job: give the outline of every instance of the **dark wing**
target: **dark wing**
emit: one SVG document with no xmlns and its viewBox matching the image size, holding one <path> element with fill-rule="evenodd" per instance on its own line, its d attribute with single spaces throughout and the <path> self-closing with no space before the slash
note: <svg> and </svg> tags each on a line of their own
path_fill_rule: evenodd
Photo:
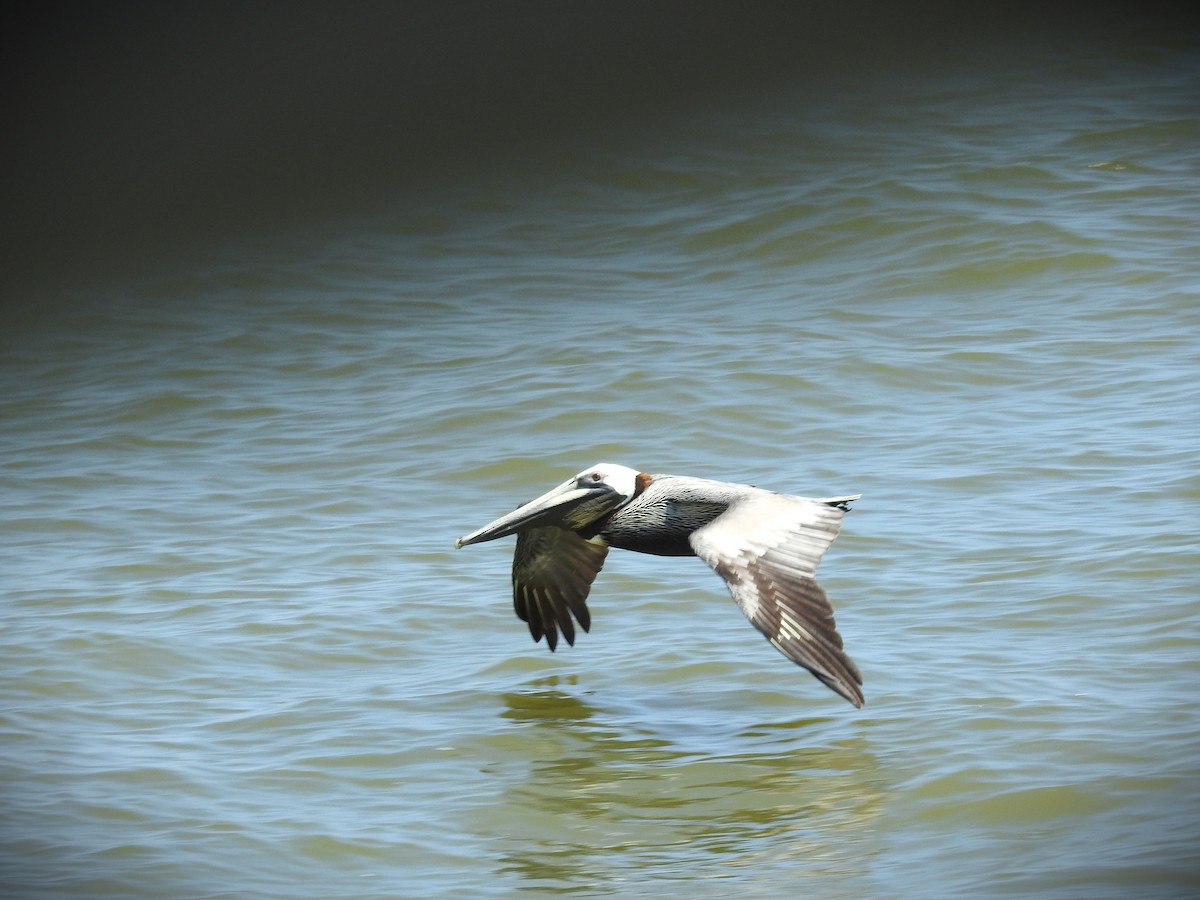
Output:
<svg viewBox="0 0 1200 900">
<path fill-rule="evenodd" d="M 590 615 L 585 602 L 592 583 L 602 567 L 609 547 L 600 538 L 584 539 L 574 532 L 554 526 L 526 529 L 518 533 L 513 564 L 514 605 L 517 616 L 526 622 L 535 641 L 540 641 L 544 634 L 551 651 L 556 648 L 559 628 L 569 645 L 573 645 L 575 637 L 572 614 L 586 633 L 590 626 Z"/>
<path fill-rule="evenodd" d="M 751 622 L 787 657 L 810 671 L 827 686 L 857 707 L 863 706 L 862 677 L 853 661 L 845 654 L 827 595 L 814 578 L 816 566 L 838 533 L 848 498 L 825 501 L 761 492 L 739 500 L 709 524 L 695 531 L 690 539 L 693 549 L 725 580 L 732 595 Z"/>
</svg>

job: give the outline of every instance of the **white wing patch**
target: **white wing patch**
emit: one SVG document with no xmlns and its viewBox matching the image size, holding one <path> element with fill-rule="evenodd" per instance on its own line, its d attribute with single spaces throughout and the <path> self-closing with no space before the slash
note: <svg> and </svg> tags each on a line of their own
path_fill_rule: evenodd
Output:
<svg viewBox="0 0 1200 900">
<path fill-rule="evenodd" d="M 691 535 L 690 542 L 695 552 L 720 574 L 745 615 L 777 649 L 857 707 L 864 703 L 861 673 L 845 653 L 828 598 L 815 579 L 816 567 L 839 531 L 849 497 L 818 500 L 761 491 L 736 501 L 727 511 Z"/>
</svg>

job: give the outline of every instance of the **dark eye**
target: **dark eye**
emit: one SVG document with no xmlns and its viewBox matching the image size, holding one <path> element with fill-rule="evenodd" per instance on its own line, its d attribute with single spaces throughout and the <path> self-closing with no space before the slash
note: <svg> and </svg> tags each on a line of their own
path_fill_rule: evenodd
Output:
<svg viewBox="0 0 1200 900">
<path fill-rule="evenodd" d="M 590 480 L 594 483 L 598 483 L 602 481 L 602 474 L 594 472 L 588 476 Z"/>
</svg>

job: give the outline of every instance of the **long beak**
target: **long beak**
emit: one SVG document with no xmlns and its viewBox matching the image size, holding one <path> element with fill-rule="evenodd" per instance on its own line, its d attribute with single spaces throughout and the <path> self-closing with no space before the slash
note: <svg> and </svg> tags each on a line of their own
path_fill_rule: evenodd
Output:
<svg viewBox="0 0 1200 900">
<path fill-rule="evenodd" d="M 551 525 L 561 525 L 565 527 L 577 527 L 599 516 L 593 515 L 576 521 L 577 517 L 570 515 L 587 501 L 595 501 L 607 494 L 612 494 L 612 503 L 602 503 L 604 513 L 624 499 L 605 485 L 578 487 L 576 479 L 572 479 L 478 530 L 456 540 L 455 548 L 508 536 L 526 528 Z"/>
</svg>

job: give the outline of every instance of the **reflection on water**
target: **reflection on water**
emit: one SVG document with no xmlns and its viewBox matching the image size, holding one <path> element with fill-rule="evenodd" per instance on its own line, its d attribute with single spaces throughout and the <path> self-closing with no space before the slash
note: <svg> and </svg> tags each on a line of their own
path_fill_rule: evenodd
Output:
<svg viewBox="0 0 1200 900">
<path fill-rule="evenodd" d="M 740 878 L 766 860 L 785 865 L 790 856 L 803 863 L 803 876 L 862 875 L 869 869 L 869 834 L 888 796 L 866 738 L 842 738 L 825 747 L 805 746 L 792 722 L 780 728 L 772 749 L 702 756 L 642 729 L 634 732 L 553 678 L 531 680 L 524 691 L 502 695 L 506 708 L 501 716 L 521 726 L 501 739 L 505 751 L 529 760 L 523 777 L 513 778 L 494 806 L 478 810 L 473 822 L 497 847 L 504 871 L 517 872 L 528 889 L 551 893 L 572 893 L 587 887 L 638 883 L 638 879 Z"/>
</svg>

